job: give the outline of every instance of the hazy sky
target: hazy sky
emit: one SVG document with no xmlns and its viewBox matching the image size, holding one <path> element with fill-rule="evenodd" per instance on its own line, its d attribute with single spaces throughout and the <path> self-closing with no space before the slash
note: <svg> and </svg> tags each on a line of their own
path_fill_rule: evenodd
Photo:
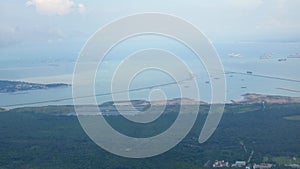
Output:
<svg viewBox="0 0 300 169">
<path fill-rule="evenodd" d="M 191 0 L 182 1 L 180 0 L 166 0 L 162 1 L 154 0 L 150 2 L 136 0 L 124 1 L 111 0 L 107 1 L 59 0 L 11 0 L 9 1 L 0 1 L 0 48 L 3 48 L 20 43 L 31 43 L 44 44 L 42 43 L 66 44 L 77 41 L 81 44 L 94 32 L 100 27 L 111 21 L 131 14 L 145 12 L 161 12 L 176 15 L 185 19 L 195 25 L 206 34 L 212 41 L 253 41 L 260 40 L 293 41 L 300 40 L 300 0 L 211 0 L 207 1 Z"/>
<path fill-rule="evenodd" d="M 244 71 L 249 70 L 262 74 L 299 79 L 299 60 L 290 60 L 280 63 L 276 60 L 299 52 L 300 32 L 300 0 L 184 0 L 154 0 L 150 1 L 132 0 L 125 1 L 107 0 L 28 0 L 12 0 L 8 1 L 2 0 L 0 4 L 0 78 L 21 79 L 25 77 L 42 77 L 49 75 L 50 79 L 54 79 L 51 75 L 68 74 L 59 79 L 71 79 L 74 63 L 61 62 L 59 66 L 49 63 L 50 67 L 40 68 L 40 63 L 47 63 L 42 60 L 64 59 L 70 59 L 75 60 L 84 44 L 93 33 L 106 24 L 123 17 L 134 14 L 148 12 L 157 12 L 175 15 L 193 24 L 206 34 L 213 43 L 224 42 L 285 42 L 276 44 L 272 43 L 258 47 L 249 43 L 242 43 L 239 49 L 235 45 L 223 46 L 223 51 L 217 51 L 231 63 L 225 64 L 227 69 Z M 259 61 L 260 55 L 284 48 L 282 52 L 276 53 L 272 62 L 267 60 Z M 298 89 L 298 83 L 296 84 L 286 84 L 285 88 Z M 32 64 L 36 64 L 37 68 L 31 70 L 21 67 L 26 64 L 31 68 Z M 246 63 L 247 59 L 252 57 L 258 59 L 253 62 Z M 231 55 L 239 57 L 228 57 L 228 53 L 236 53 Z M 284 43 L 286 42 L 299 42 L 297 43 Z"/>
</svg>

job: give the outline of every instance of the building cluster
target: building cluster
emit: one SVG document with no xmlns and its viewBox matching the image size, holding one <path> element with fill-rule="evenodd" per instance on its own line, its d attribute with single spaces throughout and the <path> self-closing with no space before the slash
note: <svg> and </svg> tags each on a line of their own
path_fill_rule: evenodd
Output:
<svg viewBox="0 0 300 169">
<path fill-rule="evenodd" d="M 300 169 L 300 165 L 298 164 L 286 164 L 285 166 L 297 169 Z"/>
<path fill-rule="evenodd" d="M 259 164 L 253 164 L 253 169 L 269 169 L 275 166 L 273 165 L 275 164 L 266 163 L 263 163 Z"/>
<path fill-rule="evenodd" d="M 245 167 L 246 166 L 246 162 L 244 161 L 236 161 L 235 163 L 230 166 L 235 167 Z"/>
<path fill-rule="evenodd" d="M 251 169 L 269 169 L 275 166 L 274 164 L 266 163 L 256 164 L 255 162 L 253 165 L 249 164 L 248 165 L 246 161 L 236 161 L 235 163 L 231 164 L 228 162 L 224 160 L 215 160 L 215 162 L 213 164 L 213 168 L 224 168 L 229 167 L 227 168 L 232 167 L 240 168 Z"/>
<path fill-rule="evenodd" d="M 213 167 L 216 168 L 230 167 L 230 166 L 229 162 L 225 162 L 224 160 L 218 161 L 219 160 L 215 160 L 214 164 L 213 162 Z"/>
</svg>

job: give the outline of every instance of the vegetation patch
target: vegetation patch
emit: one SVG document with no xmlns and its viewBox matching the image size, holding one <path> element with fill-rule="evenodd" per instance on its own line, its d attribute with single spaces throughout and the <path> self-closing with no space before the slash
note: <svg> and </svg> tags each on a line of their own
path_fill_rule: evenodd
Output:
<svg viewBox="0 0 300 169">
<path fill-rule="evenodd" d="M 273 156 L 272 161 L 280 165 L 285 165 L 296 164 L 300 164 L 300 158 L 298 157 L 292 157 L 280 156 L 278 157 L 274 157 Z"/>
</svg>

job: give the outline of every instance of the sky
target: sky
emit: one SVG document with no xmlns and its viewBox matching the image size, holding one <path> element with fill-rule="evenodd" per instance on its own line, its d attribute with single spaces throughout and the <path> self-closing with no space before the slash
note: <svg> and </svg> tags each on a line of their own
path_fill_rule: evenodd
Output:
<svg viewBox="0 0 300 169">
<path fill-rule="evenodd" d="M 190 0 L 183 1 L 179 0 L 166 0 L 162 1 L 154 0 L 146 2 L 137 0 L 121 1 L 112 0 L 108 1 L 58 0 L 11 0 L 9 1 L 0 1 L 0 67 L 7 63 L 3 61 L 10 61 L 19 66 L 31 59 L 30 63 L 34 64 L 33 57 L 39 65 L 44 59 L 57 58 L 66 60 L 71 59 L 75 60 L 84 45 L 90 36 L 105 25 L 120 18 L 130 15 L 147 12 L 156 12 L 174 15 L 186 20 L 195 26 L 200 30 L 214 43 L 231 42 L 235 43 L 262 42 L 300 42 L 300 0 L 212 0 L 208 1 Z M 239 54 L 233 54 L 232 56 L 239 56 Z M 72 65 L 70 65 L 70 70 L 72 70 Z"/>
<path fill-rule="evenodd" d="M 209 37 L 213 41 L 268 41 L 272 40 L 281 41 L 296 41 L 300 40 L 300 12 L 299 8 L 300 4 L 300 0 L 217 0 L 203 1 L 189 0 L 185 1 L 175 0 L 169 0 L 161 1 L 155 0 L 148 2 L 136 0 L 124 1 L 118 1 L 114 0 L 106 1 L 60 0 L 13 0 L 9 1 L 0 1 L 0 48 L 5 48 L 13 46 L 19 43 L 56 44 L 67 44 L 71 41 L 77 41 L 81 42 L 87 39 L 94 32 L 102 26 L 112 21 L 125 16 L 137 13 L 148 12 L 158 12 L 170 14 L 183 18 L 195 25 Z"/>
<path fill-rule="evenodd" d="M 139 13 L 154 12 L 174 15 L 187 21 L 195 26 L 207 36 L 215 45 L 222 44 L 223 50 L 220 54 L 225 57 L 224 64 L 226 69 L 241 71 L 252 70 L 256 73 L 298 79 L 299 75 L 299 60 L 289 60 L 285 62 L 278 62 L 277 59 L 300 52 L 300 0 L 294 0 L 180 0 L 159 0 L 145 1 L 135 0 L 121 1 L 111 0 L 107 1 L 75 0 L 12 0 L 8 1 L 2 0 L 0 4 L 0 79 L 23 80 L 37 82 L 52 82 L 55 77 L 59 80 L 54 82 L 71 82 L 74 62 L 85 43 L 100 28 L 120 18 Z M 267 52 L 273 52 L 277 50 L 274 60 L 259 60 L 259 57 Z M 298 83 L 285 85 L 295 90 L 299 88 Z M 267 43 L 258 47 L 250 43 Z M 249 57 L 255 57 L 256 61 L 248 61 Z M 42 79 L 39 77 L 48 77 L 48 81 Z M 30 68 L 22 67 L 29 64 Z M 46 63 L 43 68 L 40 63 Z M 56 65 L 59 61 L 60 65 Z"/>
</svg>

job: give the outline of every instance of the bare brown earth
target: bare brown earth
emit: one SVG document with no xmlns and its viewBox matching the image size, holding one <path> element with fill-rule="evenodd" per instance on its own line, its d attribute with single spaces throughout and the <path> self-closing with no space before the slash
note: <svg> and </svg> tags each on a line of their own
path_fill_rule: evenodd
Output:
<svg viewBox="0 0 300 169">
<path fill-rule="evenodd" d="M 281 104 L 294 103 L 300 103 L 300 97 L 278 96 L 280 95 L 268 95 L 252 93 L 249 93 L 242 95 L 243 99 L 238 101 L 233 101 L 232 99 L 232 104 L 250 104 L 266 102 L 267 103 Z M 208 103 L 200 101 L 196 101 L 188 98 L 175 98 L 175 99 L 164 101 L 153 101 L 152 100 L 151 105 L 161 106 L 162 105 L 185 105 L 208 104 Z M 136 105 L 142 106 L 149 105 L 149 101 L 138 101 L 140 102 L 135 102 L 135 106 Z M 115 104 L 124 105 L 130 105 L 130 101 L 123 101 L 119 102 L 115 103 Z"/>
<path fill-rule="evenodd" d="M 262 102 L 279 104 L 294 103 L 300 103 L 300 97 L 278 96 L 280 95 L 267 95 L 252 93 L 249 93 L 242 95 L 243 99 L 241 100 L 236 101 L 232 100 L 232 104 L 247 104 L 262 103 Z M 208 104 L 208 103 L 201 101 L 197 101 L 187 98 L 176 98 L 171 100 L 163 101 L 153 101 L 152 100 L 151 105 L 157 106 L 168 105 L 199 105 Z M 149 101 L 141 100 L 138 100 L 134 101 L 120 101 L 114 102 L 114 105 L 125 106 L 132 104 L 136 106 L 145 106 L 150 104 L 150 102 Z"/>
<path fill-rule="evenodd" d="M 283 104 L 290 103 L 300 103 L 300 97 L 293 97 L 285 96 L 271 95 L 267 95 L 251 93 L 248 93 L 243 95 L 242 94 L 243 98 L 244 99 L 235 103 L 251 104 L 256 103 L 260 103 L 264 102 L 271 103 Z"/>
</svg>

